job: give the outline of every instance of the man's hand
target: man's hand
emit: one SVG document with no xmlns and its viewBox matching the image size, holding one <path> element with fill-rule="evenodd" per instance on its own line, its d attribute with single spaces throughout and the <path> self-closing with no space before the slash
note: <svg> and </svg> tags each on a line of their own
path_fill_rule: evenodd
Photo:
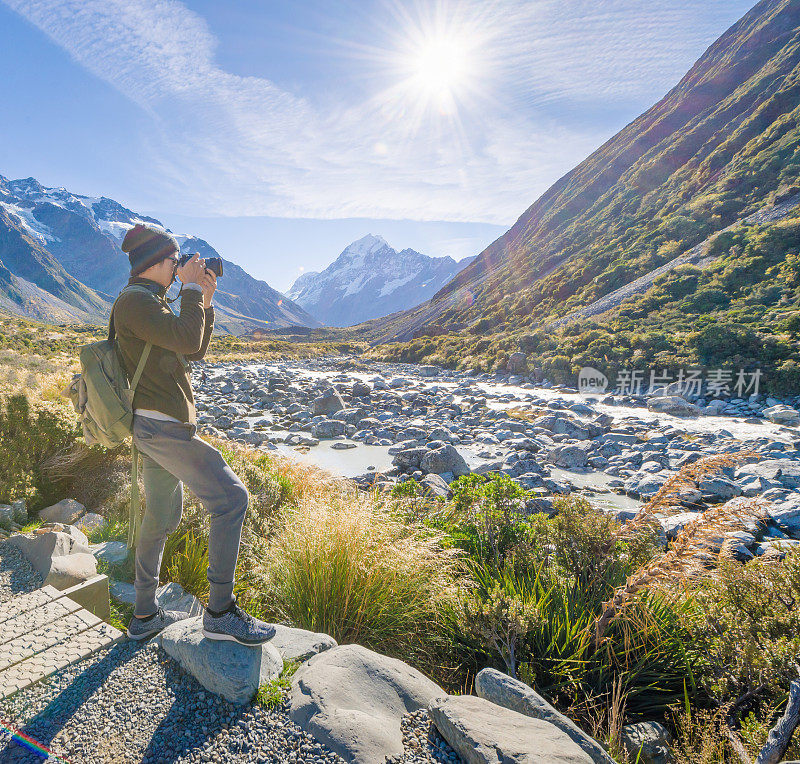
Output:
<svg viewBox="0 0 800 764">
<path fill-rule="evenodd" d="M 200 259 L 199 254 L 196 253 L 185 265 L 177 268 L 177 277 L 183 284 L 194 283 L 202 285 L 202 276 L 206 272 L 204 259 Z"/>
<path fill-rule="evenodd" d="M 217 283 L 217 279 L 216 274 L 209 270 L 206 270 L 198 282 L 202 289 L 203 295 L 203 304 L 206 309 L 211 307 L 213 295 L 215 291 Z"/>
</svg>

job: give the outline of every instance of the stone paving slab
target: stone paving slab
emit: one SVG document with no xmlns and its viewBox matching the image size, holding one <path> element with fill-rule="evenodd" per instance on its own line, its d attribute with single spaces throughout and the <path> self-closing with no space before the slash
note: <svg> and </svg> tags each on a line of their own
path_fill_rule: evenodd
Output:
<svg viewBox="0 0 800 764">
<path fill-rule="evenodd" d="M 11 618 L 15 618 L 23 613 L 34 609 L 54 600 L 59 599 L 63 596 L 62 592 L 52 586 L 48 585 L 26 594 L 14 597 L 0 605 L 0 625 Z"/>
<path fill-rule="evenodd" d="M 14 599 L 0 607 L 0 700 L 48 676 L 114 642 L 123 637 L 122 633 L 81 607 L 55 588 L 48 586 Z"/>
</svg>

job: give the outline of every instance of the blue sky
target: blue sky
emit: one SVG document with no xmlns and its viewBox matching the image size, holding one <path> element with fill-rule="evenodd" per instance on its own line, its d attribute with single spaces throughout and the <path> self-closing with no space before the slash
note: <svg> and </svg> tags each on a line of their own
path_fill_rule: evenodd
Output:
<svg viewBox="0 0 800 764">
<path fill-rule="evenodd" d="M 435 256 L 475 254 L 502 233 L 554 181 L 665 93 L 725 29 L 752 7 L 750 0 L 335 0 L 315 2 L 259 0 L 0 0 L 0 174 L 14 178 L 32 175 L 47 185 L 64 186 L 77 193 L 108 196 L 139 212 L 153 215 L 175 230 L 202 236 L 229 258 L 282 290 L 303 270 L 324 268 L 349 242 L 368 233 L 382 234 L 397 250 L 408 246 Z"/>
</svg>

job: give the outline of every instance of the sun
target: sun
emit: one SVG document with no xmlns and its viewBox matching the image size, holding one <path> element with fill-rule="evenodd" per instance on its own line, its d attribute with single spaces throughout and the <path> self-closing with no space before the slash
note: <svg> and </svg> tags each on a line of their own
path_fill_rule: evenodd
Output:
<svg viewBox="0 0 800 764">
<path fill-rule="evenodd" d="M 469 54 L 469 42 L 465 39 L 441 37 L 443 38 L 424 40 L 412 54 L 408 63 L 412 73 L 410 87 L 421 95 L 444 102 L 455 98 L 466 89 L 470 78 L 475 73 L 471 70 Z"/>
</svg>

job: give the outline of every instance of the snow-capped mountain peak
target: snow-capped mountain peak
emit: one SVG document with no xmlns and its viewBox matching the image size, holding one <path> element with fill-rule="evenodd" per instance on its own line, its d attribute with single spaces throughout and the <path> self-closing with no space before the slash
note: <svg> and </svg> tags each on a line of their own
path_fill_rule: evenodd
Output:
<svg viewBox="0 0 800 764">
<path fill-rule="evenodd" d="M 301 275 L 286 294 L 324 323 L 334 326 L 346 326 L 408 308 L 427 300 L 469 262 L 471 258 L 457 262 L 450 257 L 433 258 L 410 249 L 405 249 L 399 252 L 392 248 L 382 236 L 370 234 L 348 245 L 328 267 L 320 273 L 308 272 Z"/>
</svg>

